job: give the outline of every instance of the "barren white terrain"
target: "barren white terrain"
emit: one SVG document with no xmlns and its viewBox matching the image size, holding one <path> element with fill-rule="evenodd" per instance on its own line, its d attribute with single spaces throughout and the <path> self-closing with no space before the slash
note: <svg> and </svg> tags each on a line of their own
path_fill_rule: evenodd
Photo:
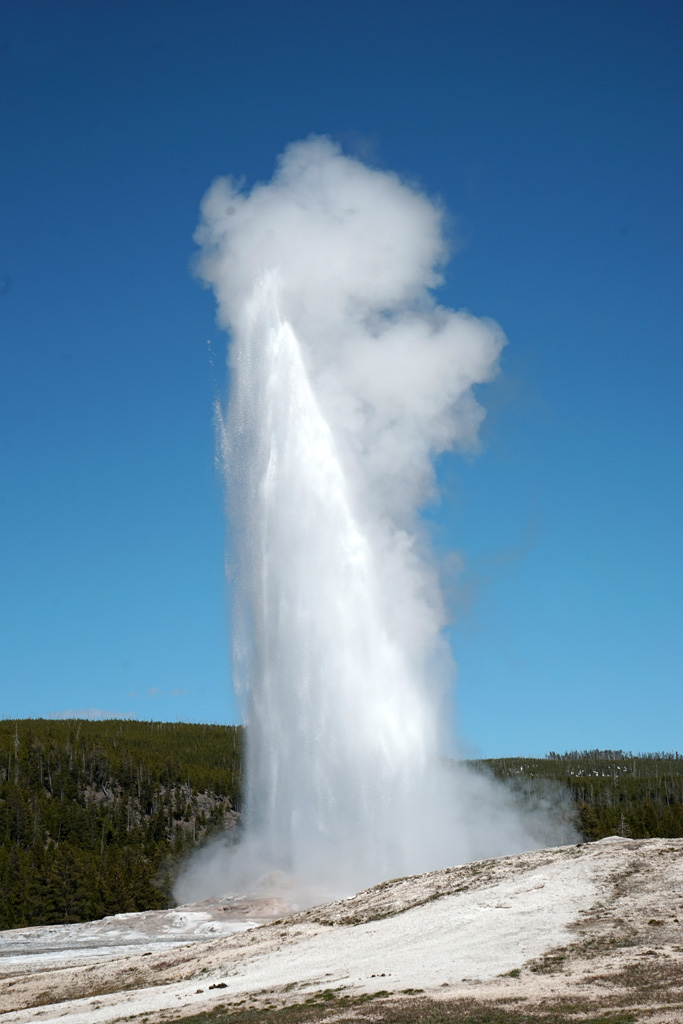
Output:
<svg viewBox="0 0 683 1024">
<path fill-rule="evenodd" d="M 79 1024 L 145 1019 L 150 1022 L 179 1020 L 224 1006 L 216 1021 L 235 1019 L 246 1009 L 306 1005 L 306 1020 L 408 1020 L 406 1005 L 438 1000 L 448 1021 L 466 1020 L 462 1014 L 475 1003 L 530 1015 L 555 1010 L 558 1020 L 590 1020 L 612 1013 L 619 1019 L 668 1024 L 683 1023 L 683 840 L 626 840 L 616 837 L 596 843 L 542 850 L 389 881 L 351 897 L 258 924 L 288 910 L 285 899 L 231 899 L 147 914 L 123 915 L 88 924 L 0 932 L 0 1021 L 4 1024 L 30 1024 L 66 1020 Z"/>
</svg>

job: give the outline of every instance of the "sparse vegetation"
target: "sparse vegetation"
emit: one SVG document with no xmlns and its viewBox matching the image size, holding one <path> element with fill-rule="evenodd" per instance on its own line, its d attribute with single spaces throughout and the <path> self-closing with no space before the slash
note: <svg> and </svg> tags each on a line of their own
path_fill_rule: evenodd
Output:
<svg viewBox="0 0 683 1024">
<path fill-rule="evenodd" d="M 389 993 L 377 993 L 372 997 L 362 996 L 354 997 L 344 996 L 329 1002 L 322 1001 L 301 1003 L 284 1007 L 252 1007 L 220 1006 L 210 1011 L 182 1018 L 173 1017 L 180 1024 L 261 1024 L 265 1019 L 271 1024 L 315 1024 L 326 1021 L 345 1021 L 372 1024 L 636 1024 L 637 1018 L 631 1011 L 601 1011 L 593 1002 L 586 1000 L 581 1003 L 558 1001 L 554 1004 L 546 1001 L 543 1006 L 520 1009 L 493 1003 L 484 1003 L 468 999 L 447 1001 L 416 998 L 389 997 Z"/>
</svg>

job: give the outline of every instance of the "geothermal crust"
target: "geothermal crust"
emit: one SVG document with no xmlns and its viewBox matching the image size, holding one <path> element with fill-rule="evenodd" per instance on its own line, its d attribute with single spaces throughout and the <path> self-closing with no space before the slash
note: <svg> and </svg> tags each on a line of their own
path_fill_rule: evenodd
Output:
<svg viewBox="0 0 683 1024">
<path fill-rule="evenodd" d="M 683 1021 L 683 840 L 629 840 L 615 837 L 595 843 L 541 850 L 389 881 L 355 895 L 258 925 L 257 921 L 287 910 L 286 896 L 226 899 L 164 912 L 119 916 L 85 925 L 25 929 L 0 933 L 0 1023 L 15 1024 L 67 1020 L 76 1024 L 97 1024 L 146 1015 L 149 1022 L 178 1019 L 215 1007 L 274 1006 L 301 1003 L 325 992 L 319 1015 L 328 1019 L 331 1002 L 338 1006 L 338 1018 L 383 1020 L 400 1001 L 435 999 L 515 1007 L 528 1013 L 541 1004 L 545 1009 L 571 999 L 575 1021 L 617 1009 L 646 1012 L 650 1024 Z M 381 997 L 358 1003 L 379 992 Z"/>
</svg>

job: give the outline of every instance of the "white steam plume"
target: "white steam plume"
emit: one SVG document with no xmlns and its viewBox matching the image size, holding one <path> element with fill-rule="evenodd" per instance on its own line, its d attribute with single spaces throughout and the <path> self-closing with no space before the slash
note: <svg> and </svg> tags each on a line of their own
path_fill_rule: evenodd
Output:
<svg viewBox="0 0 683 1024">
<path fill-rule="evenodd" d="M 287 147 L 270 182 L 245 193 L 227 179 L 216 180 L 204 200 L 197 240 L 201 248 L 198 273 L 216 292 L 220 322 L 230 333 L 231 397 L 221 430 L 235 557 L 234 673 L 248 728 L 247 837 L 228 858 L 216 850 L 188 866 L 176 891 L 185 900 L 250 884 L 259 871 L 281 869 L 332 894 L 387 877 L 538 845 L 491 783 L 440 763 L 442 707 L 454 670 L 442 633 L 446 616 L 436 567 L 420 522 L 420 509 L 436 493 L 435 456 L 452 448 L 473 448 L 484 413 L 471 389 L 493 378 L 505 337 L 495 323 L 441 307 L 433 297 L 446 256 L 440 207 L 396 176 L 350 159 L 328 138 L 313 137 Z"/>
</svg>

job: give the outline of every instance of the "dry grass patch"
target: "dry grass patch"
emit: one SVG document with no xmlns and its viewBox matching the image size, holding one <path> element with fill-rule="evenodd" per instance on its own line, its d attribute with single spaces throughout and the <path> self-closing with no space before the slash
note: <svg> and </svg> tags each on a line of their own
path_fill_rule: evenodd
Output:
<svg viewBox="0 0 683 1024">
<path fill-rule="evenodd" d="M 188 1017 L 174 1018 L 179 1024 L 311 1024 L 334 1024 L 338 1022 L 355 1022 L 359 1024 L 637 1024 L 639 1018 L 630 1010 L 605 1010 L 590 1002 L 558 1002 L 552 1005 L 519 1008 L 499 1003 L 484 1003 L 467 999 L 447 1001 L 415 997 L 410 999 L 391 997 L 385 992 L 356 997 L 331 995 L 329 991 L 301 1003 L 279 1008 L 220 1006 L 213 1010 Z"/>
</svg>

